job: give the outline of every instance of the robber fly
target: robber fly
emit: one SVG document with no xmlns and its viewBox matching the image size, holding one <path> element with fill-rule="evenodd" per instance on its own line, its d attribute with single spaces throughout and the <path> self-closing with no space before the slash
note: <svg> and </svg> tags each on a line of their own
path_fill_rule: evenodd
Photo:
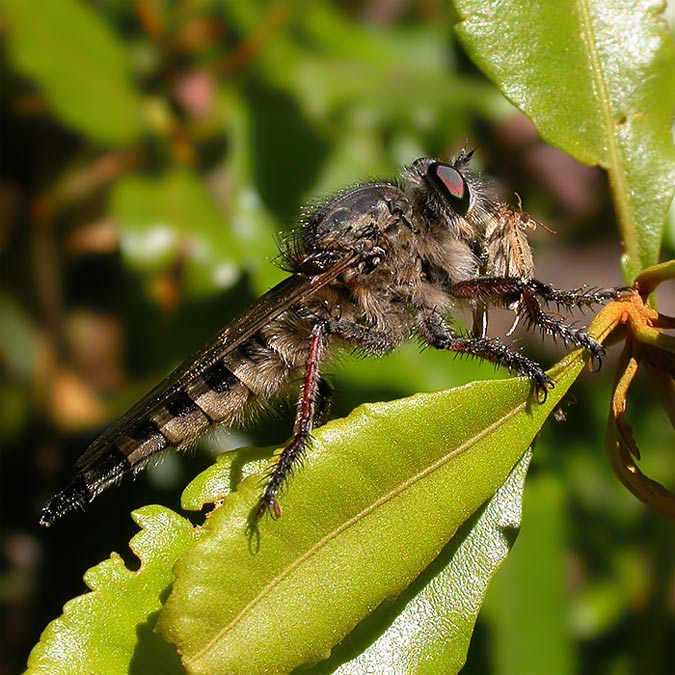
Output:
<svg viewBox="0 0 675 675">
<path fill-rule="evenodd" d="M 404 169 L 399 180 L 365 183 L 348 188 L 303 217 L 297 230 L 282 242 L 281 262 L 291 274 L 222 330 L 213 341 L 177 369 L 99 437 L 76 462 L 74 480 L 45 505 L 40 522 L 46 527 L 75 507 L 81 508 L 128 473 L 136 474 L 147 462 L 170 447 L 184 449 L 214 425 L 237 427 L 301 382 L 293 434 L 271 469 L 256 514 L 281 515 L 278 496 L 291 471 L 307 449 L 315 422 L 324 417 L 330 388 L 320 374 L 323 362 L 337 346 L 350 347 L 369 355 L 385 355 L 413 335 L 432 347 L 488 360 L 532 381 L 534 395 L 541 400 L 553 384 L 539 364 L 487 335 L 487 309 L 494 306 L 507 307 L 543 333 L 586 349 L 599 360 L 604 350 L 593 338 L 543 311 L 548 303 L 568 308 L 593 305 L 613 297 L 613 291 L 560 291 L 533 278 L 533 261 L 526 233 L 534 224 L 521 210 L 498 199 L 490 182 L 468 167 L 472 153 L 462 152 L 449 163 L 423 157 Z M 458 304 L 474 311 L 473 334 L 457 334 L 449 321 Z"/>
</svg>

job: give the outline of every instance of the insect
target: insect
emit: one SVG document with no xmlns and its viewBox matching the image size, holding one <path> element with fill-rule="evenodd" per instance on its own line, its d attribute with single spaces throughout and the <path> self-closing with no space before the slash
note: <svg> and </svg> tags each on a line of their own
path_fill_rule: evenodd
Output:
<svg viewBox="0 0 675 675">
<path fill-rule="evenodd" d="M 436 348 L 484 359 L 530 379 L 535 397 L 542 399 L 553 384 L 539 364 L 487 335 L 487 310 L 495 305 L 510 308 L 533 328 L 586 350 L 599 360 L 604 349 L 586 333 L 545 312 L 546 304 L 568 308 L 588 306 L 612 298 L 615 291 L 562 291 L 536 280 L 526 232 L 535 225 L 527 215 L 497 198 L 491 183 L 469 167 L 471 153 L 462 152 L 449 163 L 423 157 L 404 169 L 398 180 L 366 183 L 348 188 L 303 217 L 298 228 L 281 243 L 281 263 L 291 274 L 222 330 L 213 341 L 177 369 L 96 439 L 77 461 L 73 481 L 44 506 L 40 523 L 46 527 L 72 509 L 81 508 L 128 473 L 136 474 L 147 462 L 170 447 L 184 449 L 213 425 L 240 426 L 272 401 L 301 385 L 292 436 L 271 469 L 257 508 L 257 516 L 280 517 L 279 495 L 292 469 L 307 450 L 313 425 L 324 417 L 331 389 L 321 375 L 322 363 L 337 347 L 350 347 L 369 355 L 388 354 L 411 335 Z M 474 313 L 473 334 L 458 334 L 449 320 L 458 305 L 468 306 Z"/>
</svg>

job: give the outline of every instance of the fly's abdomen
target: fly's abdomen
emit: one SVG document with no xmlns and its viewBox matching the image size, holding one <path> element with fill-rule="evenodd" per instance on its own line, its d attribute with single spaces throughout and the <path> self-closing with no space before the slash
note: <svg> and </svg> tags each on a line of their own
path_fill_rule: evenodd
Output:
<svg viewBox="0 0 675 675">
<path fill-rule="evenodd" d="M 82 508 L 104 490 L 120 481 L 125 474 L 139 471 L 150 460 L 169 447 L 184 448 L 193 442 L 210 427 L 216 424 L 233 424 L 252 395 L 250 389 L 220 360 L 175 391 L 169 390 L 168 395 L 156 395 L 152 392 L 94 442 L 75 464 L 76 474 L 70 484 L 51 499 L 42 512 L 41 525 L 48 526 L 71 509 Z"/>
</svg>

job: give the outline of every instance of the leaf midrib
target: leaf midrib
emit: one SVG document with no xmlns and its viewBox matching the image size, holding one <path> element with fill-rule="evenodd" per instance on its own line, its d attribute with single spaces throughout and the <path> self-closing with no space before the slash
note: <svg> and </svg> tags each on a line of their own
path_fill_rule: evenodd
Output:
<svg viewBox="0 0 675 675">
<path fill-rule="evenodd" d="M 336 528 L 326 534 L 305 552 L 285 568 L 242 608 L 242 610 L 203 647 L 191 657 L 185 659 L 185 663 L 194 665 L 209 655 L 211 651 L 223 638 L 229 632 L 255 607 L 273 592 L 277 587 L 303 564 L 345 531 L 386 503 L 392 500 L 426 477 L 432 474 L 458 455 L 466 451 L 476 444 L 484 437 L 506 423 L 527 407 L 528 402 L 524 401 L 474 436 L 436 461 L 383 495 L 361 511 L 342 523 Z"/>
<path fill-rule="evenodd" d="M 581 38 L 587 51 L 590 64 L 591 76 L 598 99 L 599 107 L 606 131 L 608 154 L 608 161 L 605 168 L 609 175 L 623 241 L 625 249 L 632 261 L 636 262 L 640 260 L 639 249 L 635 228 L 629 203 L 625 172 L 621 170 L 624 165 L 615 132 L 615 126 L 602 59 L 596 47 L 597 43 L 589 0 L 576 0 L 577 13 L 580 18 Z"/>
</svg>

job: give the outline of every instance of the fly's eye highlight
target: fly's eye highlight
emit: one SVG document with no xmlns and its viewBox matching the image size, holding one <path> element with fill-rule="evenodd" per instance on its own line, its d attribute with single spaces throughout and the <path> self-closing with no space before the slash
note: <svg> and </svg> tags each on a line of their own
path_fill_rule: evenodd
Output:
<svg viewBox="0 0 675 675">
<path fill-rule="evenodd" d="M 428 174 L 437 186 L 447 198 L 454 211 L 461 215 L 466 215 L 469 209 L 470 203 L 470 195 L 469 188 L 462 174 L 456 169 L 448 165 L 440 163 L 435 163 L 429 166 Z"/>
</svg>

